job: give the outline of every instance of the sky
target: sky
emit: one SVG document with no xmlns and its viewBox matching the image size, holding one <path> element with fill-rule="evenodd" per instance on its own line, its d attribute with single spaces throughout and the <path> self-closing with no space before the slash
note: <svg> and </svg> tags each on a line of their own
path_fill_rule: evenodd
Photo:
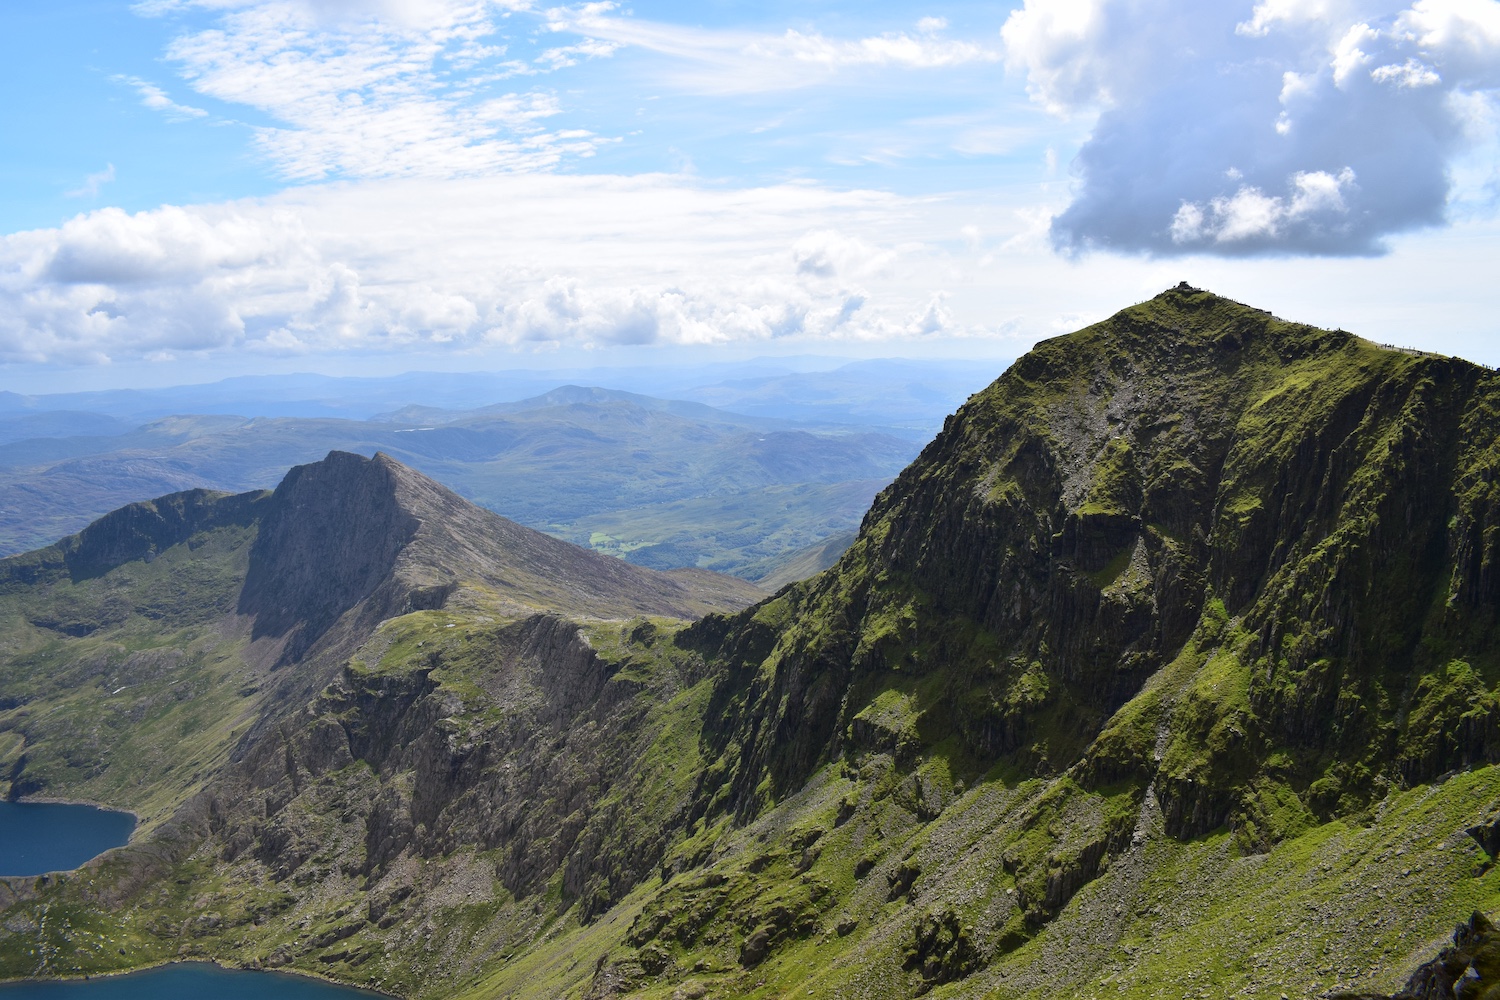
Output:
<svg viewBox="0 0 1500 1000">
<path fill-rule="evenodd" d="M 798 354 L 1005 359 L 1185 280 L 1287 317 L 1500 366 L 1500 0 L 1026 0 L 1022 4 L 738 1 L 552 4 L 514 0 L 55 0 L 0 4 L 0 390 L 28 392 L 186 382 L 253 372 L 379 373 L 685 361 Z"/>
</svg>

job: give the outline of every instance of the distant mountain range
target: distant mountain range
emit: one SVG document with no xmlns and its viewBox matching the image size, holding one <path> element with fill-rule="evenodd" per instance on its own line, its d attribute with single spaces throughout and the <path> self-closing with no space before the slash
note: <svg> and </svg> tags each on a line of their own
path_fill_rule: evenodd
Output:
<svg viewBox="0 0 1500 1000">
<path fill-rule="evenodd" d="M 827 539 L 850 532 L 874 495 L 916 452 L 918 446 L 982 380 L 971 364 L 887 360 L 848 363 L 829 370 L 798 370 L 830 361 L 805 358 L 666 369 L 596 369 L 584 373 L 678 393 L 671 400 L 615 389 L 557 384 L 561 372 L 419 373 L 373 380 L 305 375 L 236 378 L 205 386 L 27 396 L 0 392 L 0 555 L 46 544 L 122 504 L 176 490 L 269 488 L 292 465 L 314 460 L 330 450 L 388 451 L 477 502 L 534 527 L 647 566 L 705 566 L 754 580 L 783 580 L 782 565 L 827 566 Z"/>
<path fill-rule="evenodd" d="M 1004 367 L 1006 362 L 884 359 L 849 362 L 831 358 L 795 357 L 709 364 L 610 368 L 523 369 L 468 373 L 417 372 L 385 377 L 334 377 L 310 374 L 243 376 L 201 385 L 29 395 L 0 390 L 0 442 L 29 436 L 25 418 L 41 421 L 30 425 L 36 435 L 121 432 L 167 416 L 229 414 L 250 417 L 328 417 L 363 420 L 413 404 L 462 411 L 538 396 L 566 384 L 596 385 L 651 396 L 706 403 L 729 412 L 782 419 L 862 426 L 926 440 L 962 400 L 984 386 L 987 374 Z M 114 424 L 99 424 L 99 417 L 112 418 Z"/>
<path fill-rule="evenodd" d="M 0 551 L 19 551 L 48 542 L 127 502 L 192 487 L 236 491 L 274 486 L 286 469 L 337 449 L 369 454 L 382 450 L 451 486 L 470 499 L 530 526 L 657 568 L 698 565 L 755 579 L 773 574 L 781 561 L 852 528 L 871 499 L 917 451 L 914 442 L 887 434 L 742 416 L 691 402 L 660 400 L 612 390 L 565 387 L 531 399 L 462 412 L 410 406 L 378 420 L 358 421 L 324 418 L 168 417 L 120 434 L 26 439 L 0 445 Z"/>
</svg>

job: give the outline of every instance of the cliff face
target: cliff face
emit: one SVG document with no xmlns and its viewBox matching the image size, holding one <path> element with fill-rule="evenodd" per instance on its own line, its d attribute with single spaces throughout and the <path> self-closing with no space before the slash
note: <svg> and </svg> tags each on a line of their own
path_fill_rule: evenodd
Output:
<svg viewBox="0 0 1500 1000">
<path fill-rule="evenodd" d="M 334 451 L 322 462 L 293 468 L 266 503 L 238 610 L 255 621 L 254 636 L 285 637 L 282 662 L 299 659 L 351 608 L 356 614 L 337 645 L 343 656 L 381 620 L 411 611 L 442 607 L 461 588 L 482 589 L 514 613 L 550 609 L 577 615 L 663 614 L 688 618 L 724 606 L 741 606 L 761 595 L 751 586 L 709 573 L 665 574 L 644 570 L 552 538 L 480 508 L 381 453 L 371 459 Z"/>
<path fill-rule="evenodd" d="M 374 460 L 335 451 L 322 462 L 293 468 L 271 496 L 261 522 L 238 607 L 239 614 L 253 616 L 255 636 L 283 636 L 295 629 L 300 633 L 283 655 L 295 660 L 346 611 L 368 598 L 391 577 L 398 557 L 412 540 L 421 523 L 416 513 L 398 502 L 396 465 L 383 457 Z"/>
</svg>

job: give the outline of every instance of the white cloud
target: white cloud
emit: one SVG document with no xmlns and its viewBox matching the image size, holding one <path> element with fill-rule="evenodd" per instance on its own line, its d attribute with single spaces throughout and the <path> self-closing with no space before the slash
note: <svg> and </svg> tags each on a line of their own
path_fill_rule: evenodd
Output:
<svg viewBox="0 0 1500 1000">
<path fill-rule="evenodd" d="M 1253 9 L 1251 18 L 1235 25 L 1236 34 L 1254 37 L 1265 37 L 1273 28 L 1281 25 L 1325 21 L 1334 15 L 1331 3 L 1327 0 L 1260 0 Z"/>
<path fill-rule="evenodd" d="M 1110 78 L 1117 70 L 1111 70 L 1108 45 L 1110 5 L 1104 0 L 1026 0 L 1022 9 L 1012 14 L 1001 28 L 1009 64 L 1028 73 L 1028 93 L 1050 110 L 1061 114 L 1073 108 L 1108 101 L 1111 96 Z"/>
<path fill-rule="evenodd" d="M 1009 65 L 1026 73 L 1031 98 L 1056 115 L 1097 114 L 1096 127 L 1077 155 L 1072 203 L 1052 221 L 1053 244 L 1069 254 L 1097 249 L 1155 253 L 1370 255 L 1385 251 L 1390 234 L 1447 222 L 1452 202 L 1473 196 L 1455 187 L 1456 167 L 1485 137 L 1500 90 L 1500 0 L 1419 0 L 1409 6 L 1385 0 L 1260 0 L 1247 16 L 1232 5 L 1173 0 L 1027 0 L 1002 28 Z"/>
<path fill-rule="evenodd" d="M 937 36 L 947 22 L 931 17 L 919 21 L 917 36 L 902 31 L 851 39 L 829 38 L 819 33 L 789 29 L 779 34 L 694 28 L 613 15 L 616 4 L 591 3 L 571 8 L 552 8 L 546 12 L 550 30 L 572 32 L 624 46 L 634 46 L 690 64 L 675 75 L 679 83 L 712 93 L 745 93 L 793 89 L 828 81 L 841 71 L 863 68 L 935 69 L 998 61 L 1000 53 L 970 41 L 945 39 Z"/>
<path fill-rule="evenodd" d="M 545 50 L 534 62 L 553 70 L 576 66 L 581 59 L 608 58 L 621 47 L 620 43 L 603 41 L 592 39 L 587 39 L 576 45 L 557 47 Z"/>
<path fill-rule="evenodd" d="M 614 345 L 738 345 L 744 352 L 855 352 L 1015 356 L 1034 340 L 1093 322 L 1184 279 L 1294 319 L 1354 330 L 1361 335 L 1500 363 L 1493 331 L 1493 264 L 1500 246 L 1500 222 L 1460 221 L 1451 231 L 1400 236 L 1385 259 L 1326 260 L 1096 257 L 1060 261 L 1046 251 L 1048 218 L 1058 206 L 1032 207 L 1030 187 L 1007 198 L 905 198 L 869 191 L 839 192 L 804 184 L 745 190 L 696 185 L 677 177 L 507 175 L 450 181 L 398 180 L 301 187 L 267 199 L 128 214 L 113 208 L 81 215 L 61 227 L 0 237 L 0 369 L 35 374 L 28 362 L 58 366 L 152 359 L 172 361 L 176 381 L 284 365 L 277 357 L 309 357 L 291 364 L 333 371 L 373 356 L 400 367 L 515 364 L 517 354 L 591 348 L 620 361 Z M 1285 178 L 1277 212 L 1295 214 L 1352 195 L 1333 178 Z M 1186 252 L 1211 251 L 1221 221 L 1204 202 L 1199 243 Z M 1247 199 L 1236 206 L 1235 224 L 1253 225 Z"/>
<path fill-rule="evenodd" d="M 209 114 L 203 109 L 174 102 L 159 86 L 139 78 L 125 75 L 118 75 L 112 78 L 115 82 L 127 85 L 136 90 L 144 107 L 164 113 L 170 120 L 179 121 L 205 117 Z"/>
<path fill-rule="evenodd" d="M 548 169 L 569 157 L 590 157 L 605 140 L 581 129 L 548 130 L 543 120 L 561 113 L 554 95 L 540 91 L 489 95 L 474 85 L 487 74 L 473 67 L 504 55 L 505 46 L 485 43 L 496 31 L 496 14 L 527 5 L 476 0 L 385 0 L 379 4 L 334 0 L 191 0 L 190 5 L 217 11 L 217 24 L 174 39 L 166 54 L 196 91 L 223 101 L 255 108 L 276 123 L 256 128 L 255 143 L 288 179 L 469 176 L 499 171 Z M 608 55 L 608 43 L 588 42 L 556 50 L 540 63 L 543 70 L 571 64 L 576 58 Z M 538 68 L 510 62 L 488 71 L 490 82 Z M 154 3 L 147 13 L 190 4 L 185 0 L 174 5 Z M 458 87 L 450 71 L 469 70 Z"/>
<path fill-rule="evenodd" d="M 897 257 L 893 250 L 877 248 L 862 240 L 831 229 L 821 229 L 809 232 L 796 241 L 791 248 L 792 257 L 798 274 L 820 278 L 850 280 L 869 279 L 886 269 Z"/>
<path fill-rule="evenodd" d="M 114 165 L 110 162 L 104 170 L 86 175 L 80 187 L 64 192 L 66 198 L 96 198 L 104 185 L 115 180 L 116 175 Z"/>
<path fill-rule="evenodd" d="M 1397 19 L 1396 31 L 1407 36 L 1425 51 L 1439 53 L 1450 72 L 1460 85 L 1476 88 L 1494 88 L 1500 83 L 1500 4 L 1490 0 L 1419 0 L 1410 9 L 1402 12 Z"/>
<path fill-rule="evenodd" d="M 129 213 L 110 208 L 78 216 L 59 227 L 0 238 L 0 362 L 120 360 L 164 355 L 242 351 L 276 354 L 420 347 L 477 350 L 501 347 L 708 344 L 786 337 L 855 339 L 965 332 L 940 295 L 941 254 L 909 233 L 923 204 L 873 192 L 834 192 L 804 184 L 730 192 L 699 187 L 674 177 L 573 177 L 540 174 L 443 181 L 391 181 L 295 189 L 270 199 Z"/>
<path fill-rule="evenodd" d="M 1320 218 L 1325 226 L 1338 227 L 1347 224 L 1340 218 L 1349 214 L 1344 193 L 1355 186 L 1355 173 L 1346 167 L 1336 175 L 1321 171 L 1297 173 L 1289 179 L 1290 197 L 1269 196 L 1255 186 L 1243 185 L 1231 196 L 1219 196 L 1204 204 L 1184 202 L 1173 217 L 1170 231 L 1173 241 L 1181 245 L 1230 244 L 1248 240 L 1275 241 L 1290 228 Z M 1239 170 L 1231 171 L 1230 179 L 1239 180 Z"/>
</svg>

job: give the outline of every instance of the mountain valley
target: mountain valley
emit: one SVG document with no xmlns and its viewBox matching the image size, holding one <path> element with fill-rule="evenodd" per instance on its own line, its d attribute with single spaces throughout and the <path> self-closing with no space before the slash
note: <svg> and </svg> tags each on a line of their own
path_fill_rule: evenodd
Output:
<svg viewBox="0 0 1500 1000">
<path fill-rule="evenodd" d="M 379 450 L 445 483 L 469 499 L 538 530 L 655 568 L 702 567 L 757 580 L 854 528 L 873 496 L 910 460 L 920 446 L 907 439 L 855 426 L 795 422 L 737 414 L 696 403 L 665 400 L 612 390 L 566 386 L 524 400 L 464 411 L 409 406 L 371 420 L 298 417 L 169 416 L 123 433 L 34 438 L 0 444 L 0 552 L 15 552 L 52 541 L 116 507 L 150 496 L 196 488 L 233 492 L 274 487 L 287 467 L 316 460 L 333 449 L 370 455 Z"/>
<path fill-rule="evenodd" d="M 568 997 L 1388 997 L 1444 952 L 1458 975 L 1494 990 L 1484 916 L 1500 906 L 1500 375 L 1461 360 L 1382 347 L 1181 286 L 1081 331 L 1041 343 L 962 407 L 870 506 L 847 550 L 810 551 L 773 594 L 705 569 L 659 571 L 551 538 L 485 510 L 401 460 L 336 453 L 288 472 L 273 492 L 185 491 L 119 509 L 53 546 L 0 560 L 0 772 L 8 796 L 92 799 L 139 813 L 135 839 L 74 873 L 0 880 L 0 977 L 92 975 L 186 958 L 315 974 L 412 998 Z M 859 461 L 820 481 L 829 458 L 812 447 L 796 481 L 835 484 L 897 453 L 874 440 Z M 554 491 L 558 506 L 606 550 L 619 525 Z M 506 415 L 428 415 L 437 435 Z M 686 500 L 641 496 L 666 525 Z"/>
</svg>

